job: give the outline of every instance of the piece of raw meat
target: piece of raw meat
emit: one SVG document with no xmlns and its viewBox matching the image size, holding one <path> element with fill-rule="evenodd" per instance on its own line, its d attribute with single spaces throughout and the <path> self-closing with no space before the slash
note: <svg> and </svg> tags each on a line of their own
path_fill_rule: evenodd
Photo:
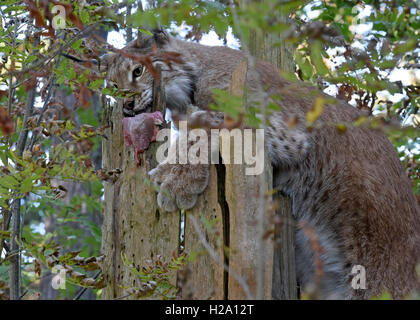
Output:
<svg viewBox="0 0 420 320">
<path fill-rule="evenodd" d="M 144 152 L 149 146 L 151 142 L 156 141 L 156 137 L 159 130 L 158 126 L 164 122 L 163 116 L 161 112 L 158 111 L 153 113 L 142 113 L 137 115 L 133 117 L 126 117 L 123 119 L 123 123 L 124 141 L 127 146 L 134 146 L 135 152 L 136 164 L 138 168 L 140 163 L 139 158 L 139 154 Z"/>
</svg>

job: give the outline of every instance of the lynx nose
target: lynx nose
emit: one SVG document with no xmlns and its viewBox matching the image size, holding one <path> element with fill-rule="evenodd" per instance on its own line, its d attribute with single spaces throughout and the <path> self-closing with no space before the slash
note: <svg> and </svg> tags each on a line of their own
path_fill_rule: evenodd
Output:
<svg viewBox="0 0 420 320">
<path fill-rule="evenodd" d="M 131 110 L 135 109 L 134 108 L 134 99 L 126 99 L 125 101 L 124 99 L 123 105 L 124 109 Z"/>
</svg>

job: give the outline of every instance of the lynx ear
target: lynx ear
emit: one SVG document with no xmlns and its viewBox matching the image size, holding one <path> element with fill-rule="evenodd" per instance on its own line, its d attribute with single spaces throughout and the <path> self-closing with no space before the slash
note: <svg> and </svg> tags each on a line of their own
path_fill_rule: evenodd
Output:
<svg viewBox="0 0 420 320">
<path fill-rule="evenodd" d="M 153 33 L 153 37 L 158 47 L 162 47 L 163 46 L 169 42 L 169 35 L 163 30 L 154 30 Z"/>
<path fill-rule="evenodd" d="M 169 36 L 168 35 L 165 31 L 157 29 L 156 29 L 152 31 L 152 35 L 147 34 L 143 32 L 139 32 L 137 39 L 134 41 L 133 45 L 137 48 L 149 48 L 153 46 L 154 43 L 159 48 L 163 47 L 169 40 Z"/>
<path fill-rule="evenodd" d="M 100 59 L 100 61 L 96 61 L 96 64 L 99 72 L 107 72 L 110 63 L 111 55 L 112 54 L 104 54 Z"/>
<path fill-rule="evenodd" d="M 150 35 L 140 31 L 139 30 L 137 39 L 131 43 L 128 46 L 131 44 L 132 47 L 141 48 L 146 48 L 151 46 L 153 42 L 153 36 Z"/>
</svg>

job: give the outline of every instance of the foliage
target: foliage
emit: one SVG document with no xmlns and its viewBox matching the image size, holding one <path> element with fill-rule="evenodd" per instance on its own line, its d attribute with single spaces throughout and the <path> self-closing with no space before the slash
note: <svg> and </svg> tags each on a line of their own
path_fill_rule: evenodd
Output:
<svg viewBox="0 0 420 320">
<path fill-rule="evenodd" d="M 23 226 L 21 240 L 24 288 L 29 290 L 28 298 L 39 292 L 40 264 L 45 269 L 59 264 L 83 275 L 68 278 L 69 283 L 100 288 L 97 282 L 87 281 L 90 263 L 97 262 L 101 238 L 100 226 L 96 223 L 102 207 L 102 181 L 110 176 L 94 163 L 93 154 L 99 149 L 105 127 L 101 126 L 101 112 L 95 99 L 101 94 L 122 97 L 128 93 L 105 87 L 103 75 L 92 71 L 93 63 L 107 50 L 117 50 L 89 31 L 102 27 L 106 30 L 135 28 L 147 33 L 149 28 L 162 27 L 176 33 L 181 29 L 187 29 L 186 38 L 197 42 L 207 33 L 213 31 L 226 43 L 231 30 L 243 49 L 247 48 L 247 40 L 252 30 L 261 30 L 275 39 L 273 47 L 281 46 L 284 39 L 295 48 L 296 74 L 287 77 L 308 81 L 370 113 L 370 118 L 359 119 L 357 125 L 365 122 L 385 130 L 398 151 L 417 194 L 420 182 L 419 163 L 420 159 L 418 126 L 420 122 L 419 109 L 419 10 L 416 1 L 353 1 L 337 0 L 315 1 L 239 1 L 243 6 L 233 1 L 148 1 L 143 10 L 137 1 L 57 1 L 5 0 L 0 5 L 0 197 L 1 214 L 0 279 L 0 298 L 7 296 L 9 257 L 5 255 L 7 246 L 11 241 L 9 220 L 14 211 L 13 203 L 20 200 Z M 129 268 L 140 279 L 136 288 L 126 289 L 139 298 L 155 292 L 168 299 L 176 295 L 168 280 L 169 269 L 176 269 L 184 263 L 182 255 L 165 264 L 159 258 L 144 269 Z M 248 123 L 257 127 L 260 121 L 256 109 L 250 108 L 245 115 L 241 99 L 216 89 L 214 109 L 222 110 L 237 120 L 242 114 Z M 53 29 L 54 5 L 62 5 L 68 13 L 64 29 Z M 308 125 L 314 125 L 325 103 L 321 98 L 307 116 Z M 68 186 L 76 185 L 84 192 L 68 199 Z M 88 62 L 76 63 L 62 57 L 60 53 L 67 53 Z M 54 230 L 43 230 L 43 225 L 49 218 L 54 220 Z M 278 106 L 271 102 L 267 104 L 267 111 L 278 110 Z M 395 81 L 395 75 L 403 73 L 407 79 Z M 131 5 L 135 12 L 127 16 L 126 5 Z M 74 96 L 74 107 L 67 96 L 58 92 Z M 72 292 L 68 291 L 60 297 L 70 298 Z M 292 19 L 286 23 L 282 18 L 285 14 Z M 173 61 L 177 56 L 166 56 L 167 61 Z M 131 267 L 131 262 L 125 259 L 126 265 Z"/>
<path fill-rule="evenodd" d="M 81 262 L 93 255 L 98 255 L 101 238 L 100 226 L 95 223 L 101 210 L 102 183 L 97 176 L 91 154 L 98 149 L 102 132 L 100 126 L 100 113 L 95 114 L 90 106 L 92 93 L 102 85 L 103 80 L 91 75 L 88 69 L 82 69 L 57 56 L 57 48 L 69 43 L 72 51 L 81 51 L 82 40 L 64 41 L 78 30 L 61 32 L 57 38 L 52 29 L 46 34 L 42 34 L 44 20 L 41 9 L 32 6 L 32 1 L 6 1 L 1 4 L 0 52 L 2 59 L 0 66 L 0 107 L 8 116 L 2 116 L 0 144 L 1 171 L 0 176 L 0 196 L 2 237 L 0 267 L 1 278 L 8 281 L 9 255 L 5 256 L 3 250 L 10 241 L 10 232 L 6 231 L 13 211 L 13 203 L 21 200 L 22 228 L 20 243 L 22 251 L 22 277 L 25 297 L 31 299 L 39 295 L 40 281 L 57 262 L 76 269 L 68 274 L 68 291 L 60 293 L 61 297 L 69 297 L 75 286 L 93 285 L 87 276 L 82 274 L 73 279 L 75 275 L 85 267 Z M 69 187 L 83 190 L 82 194 L 66 199 Z M 65 95 L 74 93 L 76 107 L 81 107 L 75 111 Z M 54 224 L 52 230 L 46 230 L 46 218 Z M 78 17 L 69 17 L 69 24 L 78 23 Z M 33 25 L 27 7 L 32 8 L 31 15 L 36 19 Z M 27 140 L 21 149 L 18 142 L 23 138 Z M 52 8 L 46 6 L 44 13 Z M 32 102 L 31 95 L 37 97 Z M 59 255 L 60 250 L 66 252 Z M 75 251 L 80 255 L 74 256 Z M 57 240 L 62 247 L 58 247 Z"/>
<path fill-rule="evenodd" d="M 130 261 L 126 255 L 122 254 L 122 260 L 127 268 L 129 268 L 130 272 L 136 279 L 136 286 L 125 288 L 128 296 L 132 295 L 137 298 L 144 298 L 152 296 L 164 299 L 176 299 L 177 287 L 172 283 L 176 276 L 176 272 L 182 268 L 187 263 L 186 253 L 177 254 L 175 253 L 168 262 L 164 262 L 159 254 L 154 260 L 145 260 L 145 266 L 136 266 L 134 262 Z"/>
<path fill-rule="evenodd" d="M 419 94 L 419 68 L 418 61 L 420 53 L 419 34 L 420 23 L 418 1 L 353 1 L 335 0 L 331 1 L 314 1 L 296 11 L 296 15 L 300 17 L 297 34 L 299 39 L 304 35 L 304 42 L 300 41 L 295 54 L 299 77 L 317 83 L 321 89 L 329 88 L 336 92 L 336 97 L 350 102 L 378 118 L 384 119 L 384 129 L 391 141 L 400 152 L 401 158 L 413 183 L 415 193 L 419 193 L 420 175 L 418 169 L 418 163 L 420 159 L 419 147 L 418 120 L 420 99 Z M 399 128 L 398 123 L 415 128 L 413 134 L 407 134 Z M 306 15 L 308 11 L 316 12 L 316 16 L 308 24 Z M 400 73 L 399 80 L 394 78 Z"/>
</svg>

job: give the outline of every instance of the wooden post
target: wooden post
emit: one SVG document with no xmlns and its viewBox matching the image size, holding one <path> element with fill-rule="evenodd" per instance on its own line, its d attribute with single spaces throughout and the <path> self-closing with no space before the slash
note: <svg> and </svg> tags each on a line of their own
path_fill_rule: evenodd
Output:
<svg viewBox="0 0 420 320">
<path fill-rule="evenodd" d="M 274 195 L 274 200 L 277 204 L 276 215 L 282 218 L 282 226 L 275 229 L 275 239 L 276 247 L 274 252 L 273 281 L 273 299 L 287 300 L 290 299 L 297 299 L 297 289 L 295 265 L 295 228 L 292 215 L 290 199 L 286 198 L 278 193 Z M 295 69 L 293 55 L 294 49 L 293 45 L 286 43 L 283 35 L 279 34 L 277 37 L 271 33 L 267 33 L 262 30 L 250 30 L 248 46 L 251 54 L 255 57 L 271 63 L 282 71 L 290 73 L 294 73 Z M 241 5 L 246 7 L 248 0 L 241 0 Z M 288 22 L 288 17 L 282 15 L 281 19 L 286 23 Z M 280 42 L 280 46 L 273 46 L 273 44 Z M 261 2 L 262 0 L 256 0 Z"/>
<path fill-rule="evenodd" d="M 102 250 L 106 257 L 102 268 L 107 286 L 103 290 L 103 299 L 117 298 L 124 295 L 124 287 L 136 287 L 135 280 L 122 259 L 122 253 L 138 268 L 145 266 L 145 261 L 160 255 L 166 261 L 180 249 L 180 232 L 184 231 L 184 249 L 190 260 L 183 270 L 171 278 L 172 283 L 180 288 L 179 297 L 186 299 L 245 299 L 252 295 L 267 299 L 296 299 L 296 280 L 294 264 L 294 231 L 292 223 L 284 223 L 281 230 L 275 230 L 275 239 L 282 245 L 275 248 L 269 237 L 261 242 L 261 234 L 257 232 L 258 218 L 264 215 L 263 232 L 273 227 L 267 224 L 273 220 L 273 211 L 257 205 L 262 196 L 267 204 L 272 202 L 270 191 L 273 186 L 273 175 L 268 153 L 265 154 L 264 178 L 245 175 L 245 165 L 223 164 L 211 165 L 210 182 L 205 192 L 201 194 L 195 207 L 185 213 L 184 223 L 181 223 L 182 212 L 166 213 L 159 209 L 156 202 L 156 194 L 146 173 L 156 166 L 155 155 L 158 144 L 153 142 L 142 156 L 140 167 L 136 167 L 134 150 L 124 145 L 122 125 L 122 107 L 120 102 L 117 108 L 105 108 L 104 119 L 109 128 L 104 134 L 109 138 L 103 140 L 103 166 L 106 171 L 120 169 L 122 173 L 117 177 L 104 183 L 105 197 Z M 243 96 L 248 64 L 244 61 L 239 63 L 232 76 L 230 91 L 234 95 Z M 164 111 L 164 88 L 161 81 L 155 81 L 154 94 L 154 110 Z M 279 195 L 274 195 L 280 204 L 277 214 L 283 217 L 285 222 L 291 220 L 290 202 Z M 199 223 L 199 233 L 192 222 L 193 218 Z M 213 254 L 212 258 L 203 242 L 203 238 Z"/>
<path fill-rule="evenodd" d="M 156 194 L 149 181 L 147 173 L 151 168 L 157 144 L 153 142 L 141 159 L 141 165 L 137 169 L 132 148 L 124 146 L 122 126 L 122 109 L 120 104 L 117 108 L 106 109 L 104 115 L 106 123 L 110 126 L 106 133 L 107 139 L 103 139 L 103 167 L 109 171 L 119 169 L 123 172 L 114 180 L 105 182 L 105 202 L 102 251 L 106 256 L 102 268 L 108 286 L 103 289 L 103 299 L 117 298 L 124 295 L 124 287 L 135 287 L 135 280 L 122 259 L 122 253 L 138 268 L 142 268 L 147 260 L 160 255 L 167 261 L 173 252 L 179 250 L 180 231 L 182 226 L 185 232 L 184 249 L 191 260 L 181 273 L 173 276 L 172 283 L 179 285 L 181 299 L 244 299 L 248 297 L 245 293 L 244 286 L 235 279 L 233 273 L 245 280 L 247 288 L 254 297 L 257 289 L 257 263 L 259 255 L 258 238 L 255 229 L 260 210 L 257 199 L 265 194 L 271 189 L 272 177 L 270 162 L 266 162 L 264 173 L 266 184 L 262 189 L 264 194 L 260 194 L 260 181 L 257 176 L 246 176 L 244 165 L 228 164 L 211 165 L 210 184 L 199 198 L 196 206 L 185 213 L 185 223 L 181 226 L 180 218 L 181 212 L 165 213 L 158 208 L 156 202 Z M 247 67 L 246 62 L 238 65 L 237 71 L 232 75 L 231 93 L 238 95 L 243 94 Z M 272 282 L 272 259 L 266 258 L 263 266 L 264 270 L 263 297 L 271 300 Z M 265 257 L 273 257 L 273 243 L 269 240 L 264 240 L 264 248 Z M 202 242 L 203 237 L 219 259 L 219 262 L 211 257 Z M 193 226 L 192 217 L 200 223 L 200 235 Z M 228 264 L 229 274 L 220 262 Z M 210 222 L 214 225 L 210 228 L 205 225 Z M 160 96 L 154 101 L 163 101 Z"/>
<path fill-rule="evenodd" d="M 264 299 L 271 299 L 272 293 L 272 287 L 273 259 L 273 242 L 268 238 L 263 240 L 262 235 L 269 229 L 268 222 L 274 220 L 269 216 L 273 213 L 260 204 L 263 200 L 265 204 L 272 201 L 269 192 L 272 188 L 272 167 L 267 152 L 265 152 L 263 178 L 258 175 L 245 175 L 245 165 L 231 164 L 226 164 L 226 177 L 225 188 L 226 200 L 229 210 L 230 251 L 229 258 L 229 270 L 247 279 L 248 285 L 255 298 L 258 296 L 258 285 L 261 289 L 260 297 Z M 230 87 L 231 95 L 244 96 L 247 77 L 248 65 L 246 59 L 238 64 L 232 76 Z M 231 273 L 229 277 L 229 299 L 246 299 L 244 290 Z M 263 216 L 263 233 L 258 233 L 258 222 Z M 246 97 L 244 97 L 244 111 L 246 108 Z M 262 278 L 257 278 L 260 271 Z M 262 265 L 258 265 L 261 261 Z M 264 185 L 261 185 L 262 180 Z"/>
<path fill-rule="evenodd" d="M 108 139 L 103 139 L 103 168 L 107 171 L 119 169 L 123 172 L 112 181 L 104 181 L 105 200 L 104 211 L 103 234 L 101 251 L 105 254 L 102 270 L 107 286 L 103 289 L 102 298 L 107 300 L 124 296 L 124 287 L 135 287 L 135 278 L 122 260 L 122 253 L 139 269 L 145 266 L 145 261 L 155 259 L 159 254 L 166 261 L 171 258 L 173 253 L 179 251 L 180 213 L 167 213 L 159 209 L 156 202 L 156 193 L 149 180 L 148 172 L 153 168 L 152 163 L 157 164 L 154 159 L 157 143 L 153 143 L 150 147 L 141 157 L 141 165 L 136 168 L 135 153 L 132 147 L 127 147 L 123 141 L 122 116 L 122 104 L 120 100 L 115 108 L 106 107 L 104 114 L 105 124 L 110 125 L 105 134 Z M 174 274 L 171 283 L 176 286 L 176 274 Z M 160 99 L 162 105 L 164 100 Z"/>
<path fill-rule="evenodd" d="M 185 221 L 185 252 L 191 257 L 195 257 L 187 266 L 183 272 L 182 276 L 183 282 L 181 290 L 183 299 L 226 299 L 225 288 L 226 282 L 223 265 L 212 259 L 200 240 L 200 238 L 191 221 L 192 217 L 199 221 L 215 222 L 215 224 L 210 230 L 204 223 L 200 223 L 200 228 L 206 239 L 222 262 L 224 258 L 224 221 L 225 223 L 224 211 L 219 201 L 220 176 L 217 171 L 216 165 L 211 165 L 209 185 L 205 192 L 199 196 L 197 204 L 193 209 L 186 212 Z"/>
</svg>

